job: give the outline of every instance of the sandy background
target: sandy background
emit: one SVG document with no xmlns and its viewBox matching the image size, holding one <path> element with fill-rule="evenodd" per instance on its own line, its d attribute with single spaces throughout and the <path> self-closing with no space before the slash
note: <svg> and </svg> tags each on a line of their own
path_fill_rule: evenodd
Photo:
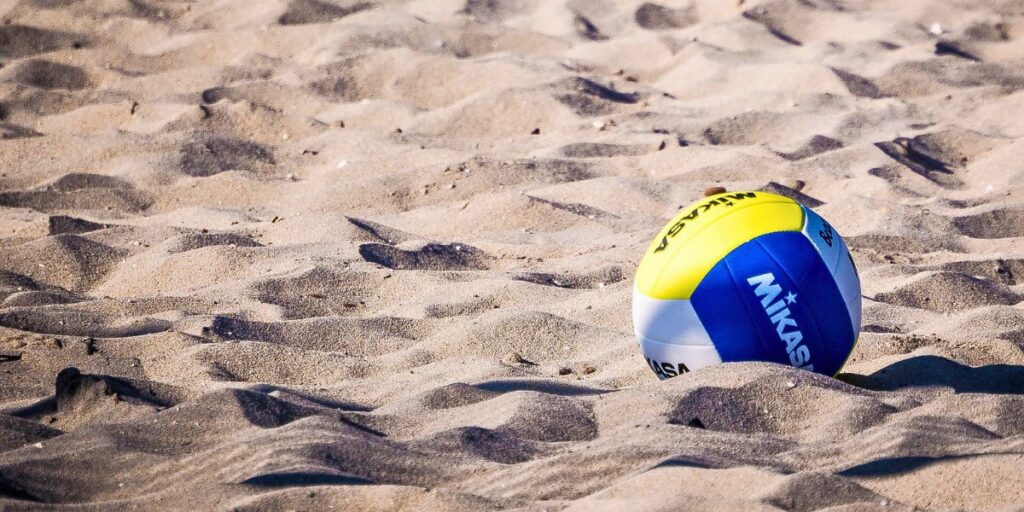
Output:
<svg viewBox="0 0 1024 512">
<path fill-rule="evenodd" d="M 0 509 L 11 510 L 78 504 L 77 510 L 477 509 L 664 510 L 1019 510 L 1024 500 L 1024 165 L 1024 1 L 783 0 L 777 1 L 444 0 L 343 2 L 332 0 L 4 0 L 0 10 Z M 839 380 L 770 365 L 724 365 L 660 383 L 646 367 L 631 333 L 630 294 L 633 269 L 648 241 L 675 210 L 711 187 L 776 190 L 814 206 L 846 236 L 863 278 L 865 312 L 862 341 Z"/>
</svg>

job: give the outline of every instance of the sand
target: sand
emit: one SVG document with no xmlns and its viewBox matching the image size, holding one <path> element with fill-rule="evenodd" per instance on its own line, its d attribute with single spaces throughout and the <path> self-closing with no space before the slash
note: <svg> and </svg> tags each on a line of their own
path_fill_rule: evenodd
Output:
<svg viewBox="0 0 1024 512">
<path fill-rule="evenodd" d="M 326 0 L 5 0 L 0 9 L 0 509 L 190 510 L 1020 510 L 1024 500 L 1024 219 L 1024 4 L 1015 1 L 791 0 L 756 1 Z M 662 382 L 647 368 L 633 337 L 630 316 L 631 277 L 645 246 L 665 221 L 709 187 L 773 190 L 813 206 L 846 237 L 862 276 L 864 297 L 863 336 L 844 372 L 836 379 L 758 362 L 721 365 Z"/>
</svg>

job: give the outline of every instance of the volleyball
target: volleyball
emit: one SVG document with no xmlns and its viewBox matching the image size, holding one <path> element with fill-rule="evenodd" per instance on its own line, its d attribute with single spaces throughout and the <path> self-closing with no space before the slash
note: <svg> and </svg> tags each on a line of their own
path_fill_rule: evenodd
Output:
<svg viewBox="0 0 1024 512">
<path fill-rule="evenodd" d="M 715 363 L 747 361 L 773 362 L 827 375 L 836 375 L 848 359 L 859 336 L 861 313 L 860 279 L 845 242 L 830 224 L 807 207 L 790 198 L 765 192 L 723 192 L 703 199 L 681 210 L 655 237 L 638 266 L 634 282 L 632 311 L 635 333 L 648 365 L 662 380 Z"/>
</svg>

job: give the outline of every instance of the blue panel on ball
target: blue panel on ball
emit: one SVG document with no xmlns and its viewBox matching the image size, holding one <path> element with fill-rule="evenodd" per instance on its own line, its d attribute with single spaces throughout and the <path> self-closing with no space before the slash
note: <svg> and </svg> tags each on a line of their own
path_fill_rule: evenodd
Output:
<svg viewBox="0 0 1024 512">
<path fill-rule="evenodd" d="M 812 243 L 800 232 L 779 232 L 760 236 L 738 247 L 717 263 L 697 287 L 690 301 L 723 361 L 770 361 L 831 375 L 840 369 L 852 349 L 855 339 L 846 305 L 834 279 Z"/>
</svg>

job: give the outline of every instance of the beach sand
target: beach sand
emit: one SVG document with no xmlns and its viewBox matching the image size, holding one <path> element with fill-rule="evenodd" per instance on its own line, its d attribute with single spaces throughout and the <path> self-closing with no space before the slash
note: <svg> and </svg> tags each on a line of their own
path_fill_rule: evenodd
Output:
<svg viewBox="0 0 1024 512">
<path fill-rule="evenodd" d="M 1024 90 L 1024 3 L 1017 1 L 715 0 L 646 2 L 599 0 L 209 0 L 3 0 L 0 11 L 0 509 L 165 510 L 1021 510 L 1024 499 Z M 647 367 L 633 336 L 630 308 L 633 271 L 649 240 L 674 213 L 709 188 L 775 191 L 812 205 L 845 236 L 860 271 L 864 296 L 863 336 L 837 379 L 759 362 L 721 365 L 662 382 Z"/>
</svg>

